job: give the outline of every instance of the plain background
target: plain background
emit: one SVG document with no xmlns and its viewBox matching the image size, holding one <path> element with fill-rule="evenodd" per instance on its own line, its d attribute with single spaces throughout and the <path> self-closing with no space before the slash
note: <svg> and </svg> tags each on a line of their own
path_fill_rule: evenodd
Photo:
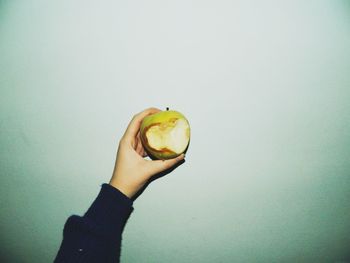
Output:
<svg viewBox="0 0 350 263">
<path fill-rule="evenodd" d="M 112 173 L 118 142 L 133 114 L 151 106 L 179 110 L 187 116 L 192 126 L 192 139 L 185 163 L 169 175 L 154 182 L 134 204 L 135 209 L 125 228 L 121 262 L 350 262 L 350 1 L 325 0 L 303 1 L 210 1 L 168 0 L 128 1 L 93 1 L 1 0 L 0 5 L 0 144 L 1 184 L 0 248 L 2 262 L 51 262 L 60 246 L 64 221 L 72 214 L 83 214 L 97 195 L 101 184 L 108 181 Z"/>
</svg>

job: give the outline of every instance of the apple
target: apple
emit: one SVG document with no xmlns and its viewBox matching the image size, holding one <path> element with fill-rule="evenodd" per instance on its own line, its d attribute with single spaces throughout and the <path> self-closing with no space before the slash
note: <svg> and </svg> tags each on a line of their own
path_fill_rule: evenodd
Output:
<svg viewBox="0 0 350 263">
<path fill-rule="evenodd" d="M 176 157 L 185 152 L 189 144 L 190 138 L 190 126 L 188 121 L 183 114 L 177 111 L 167 109 L 166 111 L 161 111 L 145 117 L 141 123 L 140 134 L 141 141 L 144 148 L 151 158 L 160 159 L 168 159 Z"/>
</svg>

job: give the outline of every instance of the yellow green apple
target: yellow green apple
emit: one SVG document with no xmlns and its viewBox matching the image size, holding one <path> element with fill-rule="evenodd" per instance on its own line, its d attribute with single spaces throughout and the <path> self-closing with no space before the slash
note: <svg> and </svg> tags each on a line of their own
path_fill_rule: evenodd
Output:
<svg viewBox="0 0 350 263">
<path fill-rule="evenodd" d="M 177 111 L 167 109 L 166 111 L 161 111 L 145 117 L 142 122 L 140 129 L 140 134 L 142 145 L 149 155 L 157 159 L 168 159 L 176 157 L 185 152 L 188 146 L 190 139 L 190 126 L 188 121 L 184 115 Z"/>
</svg>

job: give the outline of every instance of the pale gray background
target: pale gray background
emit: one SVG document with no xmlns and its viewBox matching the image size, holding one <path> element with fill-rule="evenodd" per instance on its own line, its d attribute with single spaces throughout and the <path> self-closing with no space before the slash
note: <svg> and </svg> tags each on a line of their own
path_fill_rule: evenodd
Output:
<svg viewBox="0 0 350 263">
<path fill-rule="evenodd" d="M 350 262 L 350 76 L 350 1 L 324 0 L 304 1 L 190 1 L 186 0 L 110 1 L 63 0 L 57 1 L 2 1 L 0 5 L 0 112 L 1 216 L 1 262 L 51 262 L 61 242 L 63 225 L 69 215 L 84 213 L 99 191 L 100 184 L 109 180 L 114 164 L 117 143 L 132 115 L 150 106 L 180 110 L 187 116 L 192 126 L 192 139 L 186 162 L 170 175 L 154 182 L 134 204 L 135 209 L 124 231 L 122 262 Z"/>
</svg>

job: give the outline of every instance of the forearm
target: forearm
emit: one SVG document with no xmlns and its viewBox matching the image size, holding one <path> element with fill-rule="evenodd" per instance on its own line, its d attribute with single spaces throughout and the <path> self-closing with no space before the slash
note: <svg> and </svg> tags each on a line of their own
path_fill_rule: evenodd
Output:
<svg viewBox="0 0 350 263">
<path fill-rule="evenodd" d="M 132 211 L 132 201 L 117 189 L 107 184 L 103 184 L 99 194 L 84 216 L 72 216 L 68 218 L 64 228 L 63 240 L 55 261 L 56 262 L 119 262 L 121 241 L 121 236 L 126 222 Z"/>
</svg>

